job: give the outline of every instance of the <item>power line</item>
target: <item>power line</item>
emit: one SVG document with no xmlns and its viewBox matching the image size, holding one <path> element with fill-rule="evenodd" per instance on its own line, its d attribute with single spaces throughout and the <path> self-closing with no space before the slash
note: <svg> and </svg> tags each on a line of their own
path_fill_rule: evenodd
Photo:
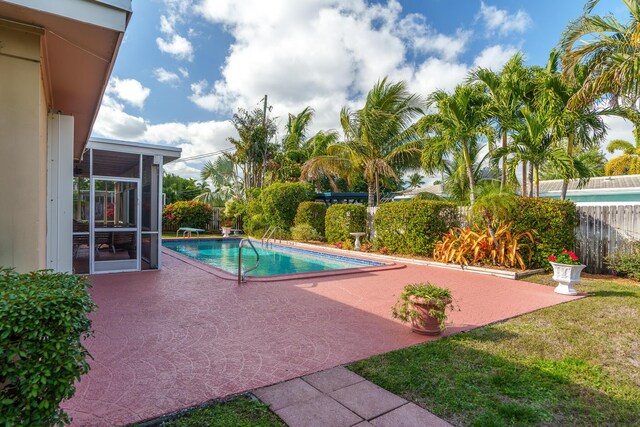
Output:
<svg viewBox="0 0 640 427">
<path fill-rule="evenodd" d="M 234 150 L 234 148 L 228 148 L 226 149 L 220 150 L 215 152 L 207 153 L 202 154 L 189 157 L 181 158 L 173 162 L 183 162 L 197 160 L 205 158 L 219 155 L 225 153 L 230 152 Z"/>
</svg>

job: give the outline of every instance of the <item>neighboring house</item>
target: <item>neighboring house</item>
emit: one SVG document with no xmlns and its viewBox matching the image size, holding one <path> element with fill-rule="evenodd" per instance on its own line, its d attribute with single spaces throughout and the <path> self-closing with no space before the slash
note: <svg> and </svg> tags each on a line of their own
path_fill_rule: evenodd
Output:
<svg viewBox="0 0 640 427">
<path fill-rule="evenodd" d="M 567 199 L 577 203 L 612 202 L 640 202 L 640 175 L 624 175 L 620 176 L 612 176 L 591 178 L 584 186 L 579 186 L 579 180 L 574 180 L 569 183 L 567 194 Z M 563 180 L 547 180 L 540 182 L 540 196 L 550 198 L 559 199 Z"/>
<path fill-rule="evenodd" d="M 393 198 L 396 200 L 405 200 L 414 198 L 417 194 L 425 192 L 431 193 L 442 197 L 446 197 L 446 193 L 445 193 L 442 185 L 435 185 L 431 184 L 417 188 L 405 190 L 399 195 Z"/>
<path fill-rule="evenodd" d="M 131 14 L 131 0 L 0 0 L 0 202 L 0 266 L 13 267 L 22 272 L 47 268 L 57 271 L 72 271 L 75 257 L 90 246 L 98 248 L 88 252 L 99 258 L 110 247 L 115 256 L 127 252 L 136 257 L 136 270 L 141 268 L 141 246 L 150 239 L 139 230 L 146 220 L 140 217 L 141 206 L 145 203 L 145 189 L 161 186 L 161 179 L 152 183 L 144 171 L 158 171 L 166 159 L 179 157 L 179 150 L 166 150 L 162 148 L 96 140 L 91 151 L 87 147 L 91 131 Z M 88 227 L 86 245 L 79 244 L 80 238 L 74 238 L 74 213 L 79 206 L 74 201 L 74 174 L 79 180 L 84 174 L 94 191 L 97 179 L 81 169 L 92 155 L 94 172 L 102 171 L 124 179 L 109 184 L 124 202 L 140 206 L 127 222 L 138 230 L 135 248 L 115 232 L 105 239 L 105 229 L 99 235 L 89 217 L 83 220 Z M 113 169 L 126 155 L 138 155 L 137 177 L 126 171 Z M 150 231 L 158 235 L 159 229 Z M 114 228 L 123 225 L 112 223 Z"/>
</svg>

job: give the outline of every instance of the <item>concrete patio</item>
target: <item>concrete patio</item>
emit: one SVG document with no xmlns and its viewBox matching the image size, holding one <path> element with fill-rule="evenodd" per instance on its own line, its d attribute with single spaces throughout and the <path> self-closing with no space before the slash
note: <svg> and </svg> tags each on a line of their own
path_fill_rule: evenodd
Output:
<svg viewBox="0 0 640 427">
<path fill-rule="evenodd" d="M 162 271 L 94 276 L 92 295 L 100 309 L 93 315 L 95 336 L 86 343 L 93 357 L 91 372 L 79 382 L 75 397 L 63 404 L 73 418 L 73 425 L 108 426 L 138 422 L 211 400 L 279 383 L 374 355 L 432 339 L 411 333 L 410 328 L 392 319 L 389 310 L 405 284 L 426 281 L 450 287 L 460 310 L 451 313 L 448 333 L 459 332 L 573 299 L 555 294 L 552 288 L 530 283 L 424 266 L 408 265 L 404 269 L 292 281 L 238 285 L 165 253 Z"/>
</svg>

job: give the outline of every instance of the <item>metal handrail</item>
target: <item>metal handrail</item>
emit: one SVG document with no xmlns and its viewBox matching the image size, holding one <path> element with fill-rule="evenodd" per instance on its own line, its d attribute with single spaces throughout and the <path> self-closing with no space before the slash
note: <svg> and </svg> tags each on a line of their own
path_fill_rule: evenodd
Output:
<svg viewBox="0 0 640 427">
<path fill-rule="evenodd" d="M 261 243 L 262 247 L 265 247 L 265 242 L 268 249 L 269 242 L 276 231 L 280 230 L 280 244 L 282 241 L 282 235 L 283 229 L 279 226 L 272 226 L 267 230 L 268 234 L 265 241 L 264 234 Z M 275 236 L 274 239 L 275 241 Z"/>
<path fill-rule="evenodd" d="M 251 271 L 257 269 L 260 263 L 260 256 L 258 252 L 250 239 L 245 238 L 240 241 L 238 246 L 239 252 L 238 278 L 238 284 L 245 283 L 246 281 L 246 275 Z M 256 265 L 250 268 L 243 272 L 242 269 L 242 251 L 244 242 L 248 242 L 250 246 L 256 254 L 257 260 Z"/>
</svg>

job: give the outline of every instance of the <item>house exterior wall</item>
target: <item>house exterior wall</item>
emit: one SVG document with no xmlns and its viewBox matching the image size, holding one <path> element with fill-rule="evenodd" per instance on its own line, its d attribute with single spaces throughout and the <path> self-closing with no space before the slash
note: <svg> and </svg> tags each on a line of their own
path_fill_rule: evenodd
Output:
<svg viewBox="0 0 640 427">
<path fill-rule="evenodd" d="M 47 141 L 47 105 L 43 86 L 40 59 L 40 34 L 30 30 L 24 30 L 0 25 L 0 101 L 0 266 L 13 267 L 22 272 L 46 267 L 46 247 Z"/>
</svg>

